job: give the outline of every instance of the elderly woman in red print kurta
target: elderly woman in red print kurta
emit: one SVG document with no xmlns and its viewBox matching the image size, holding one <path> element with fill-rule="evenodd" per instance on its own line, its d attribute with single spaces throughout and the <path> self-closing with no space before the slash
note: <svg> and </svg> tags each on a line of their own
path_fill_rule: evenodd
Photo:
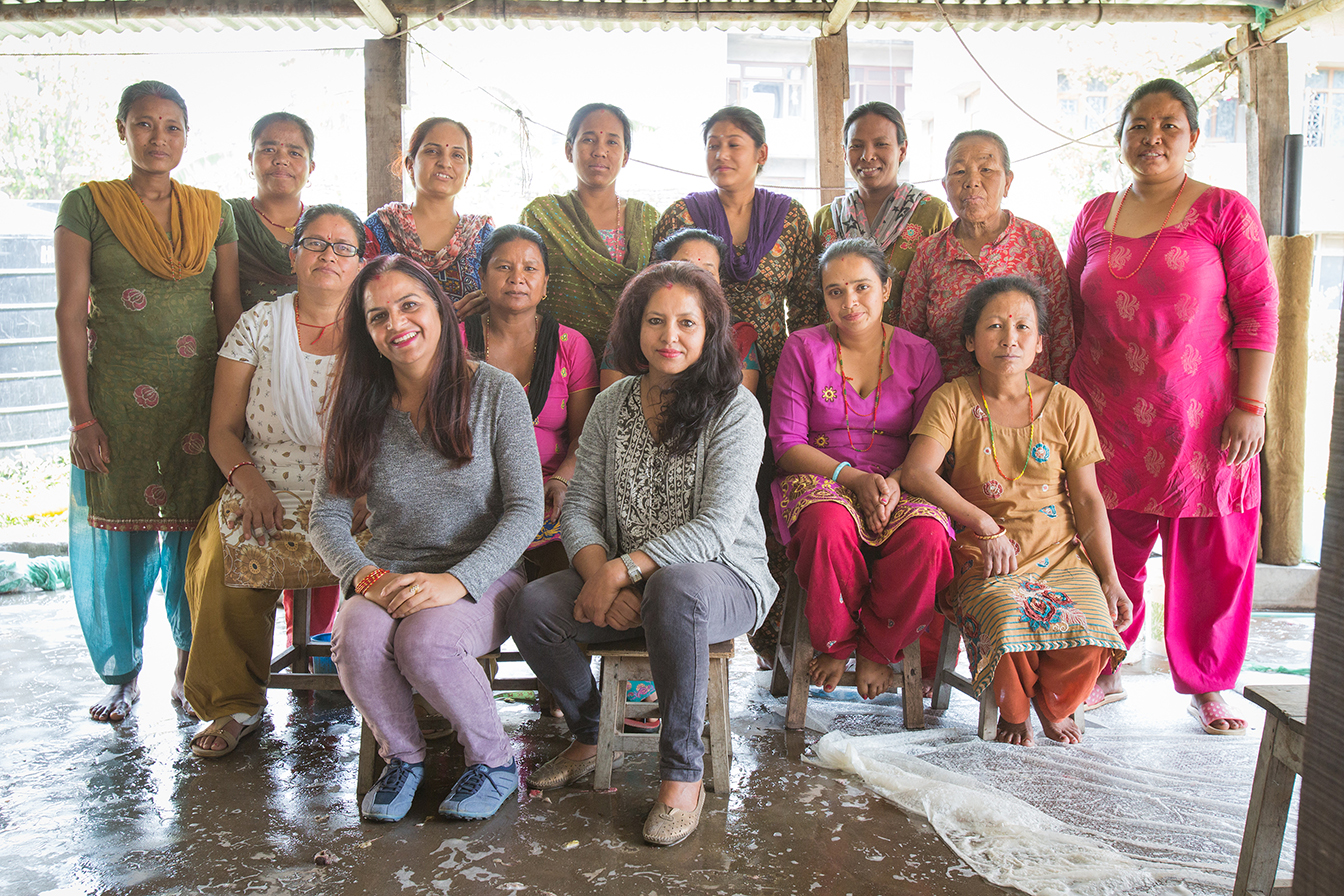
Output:
<svg viewBox="0 0 1344 896">
<path fill-rule="evenodd" d="M 1223 703 L 1222 691 L 1234 686 L 1246 650 L 1252 599 L 1260 486 L 1257 456 L 1263 445 L 1265 403 L 1277 334 L 1277 289 L 1258 212 L 1242 195 L 1192 180 L 1185 169 L 1199 138 L 1197 106 L 1185 86 L 1162 78 L 1137 87 L 1126 105 L 1116 139 L 1134 182 L 1122 191 L 1098 196 L 1083 207 L 1070 240 L 1068 265 L 1079 345 L 1070 380 L 1090 405 L 1108 462 L 1097 467 L 1122 582 L 1135 607 L 1133 623 L 1121 633 L 1130 646 L 1143 628 L 1145 565 L 1156 539 L 1163 539 L 1166 650 L 1177 692 L 1193 695 L 1189 709 L 1208 734 L 1244 734 L 1247 725 Z M 1092 707 L 1124 697 L 1117 671 L 1102 675 L 1088 702 Z"/>
</svg>

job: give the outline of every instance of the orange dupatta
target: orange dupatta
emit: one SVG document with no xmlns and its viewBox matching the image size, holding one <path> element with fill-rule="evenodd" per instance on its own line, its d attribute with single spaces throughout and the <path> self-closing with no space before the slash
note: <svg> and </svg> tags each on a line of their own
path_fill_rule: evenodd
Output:
<svg viewBox="0 0 1344 896">
<path fill-rule="evenodd" d="M 143 268 L 162 279 L 181 280 L 202 273 L 207 265 L 219 229 L 222 201 L 218 193 L 187 186 L 171 181 L 170 220 L 177 237 L 175 243 L 165 235 L 128 182 L 118 181 L 86 182 L 98 210 L 120 243 Z"/>
</svg>

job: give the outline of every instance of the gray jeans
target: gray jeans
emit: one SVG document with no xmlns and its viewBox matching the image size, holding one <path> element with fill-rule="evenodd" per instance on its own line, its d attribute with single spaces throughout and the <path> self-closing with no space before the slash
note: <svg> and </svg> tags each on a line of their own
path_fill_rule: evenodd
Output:
<svg viewBox="0 0 1344 896">
<path fill-rule="evenodd" d="M 584 580 L 572 568 L 527 584 L 514 601 L 508 615 L 508 629 L 528 665 L 552 694 L 576 739 L 583 744 L 597 744 L 601 700 L 589 661 L 580 645 L 620 640 L 643 633 L 648 646 L 652 672 L 662 712 L 659 767 L 662 780 L 694 782 L 703 778 L 703 731 L 706 703 L 710 644 L 732 639 L 750 630 L 756 619 L 756 600 L 751 588 L 730 568 L 717 562 L 679 564 L 661 568 L 647 578 L 641 603 L 642 627 L 624 632 L 574 620 L 573 609 Z"/>
</svg>

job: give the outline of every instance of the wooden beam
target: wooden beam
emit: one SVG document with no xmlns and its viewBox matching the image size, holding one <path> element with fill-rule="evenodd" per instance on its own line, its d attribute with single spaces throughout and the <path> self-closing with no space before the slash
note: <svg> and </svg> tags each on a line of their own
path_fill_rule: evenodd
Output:
<svg viewBox="0 0 1344 896">
<path fill-rule="evenodd" d="M 1287 46 L 1277 43 L 1258 47 L 1240 55 L 1241 101 L 1247 108 L 1247 195 L 1258 208 L 1266 235 L 1281 235 L 1283 155 L 1283 140 L 1289 131 L 1289 99 Z M 1250 26 L 1243 26 L 1238 32 L 1236 42 L 1238 47 L 1248 46 L 1254 37 Z"/>
<path fill-rule="evenodd" d="M 406 66 L 405 41 L 404 37 L 367 40 L 364 46 L 365 70 L 366 187 L 367 208 L 371 212 L 389 202 L 402 200 L 402 177 L 399 170 L 394 174 L 390 166 L 402 153 L 402 114 L 406 99 Z"/>
<path fill-rule="evenodd" d="M 453 18 L 468 21 L 579 21 L 645 24 L 673 28 L 689 22 L 705 28 L 712 25 L 813 26 L 823 23 L 835 7 L 823 2 L 764 3 L 728 2 L 649 2 L 630 4 L 597 0 L 477 0 Z M 163 19 L 233 19 L 322 23 L 331 20 L 365 23 L 365 13 L 351 0 L 143 0 L 115 3 L 104 0 L 69 0 L 65 2 L 0 3 L 0 23 L 23 23 Z M 1254 21 L 1248 6 L 1214 4 L 1182 5 L 1085 3 L 1011 4 L 950 3 L 946 7 L 950 20 L 959 27 L 1023 27 L 1074 26 L 1131 23 L 1182 23 L 1239 25 Z M 943 22 L 933 2 L 886 2 L 871 0 L 854 18 L 854 24 L 923 25 Z M 413 0 L 396 4 L 399 12 L 413 20 L 432 17 L 443 9 L 440 0 Z M 78 31 L 66 25 L 61 31 Z"/>
<path fill-rule="evenodd" d="M 382 0 L 353 0 L 365 16 L 385 37 L 395 34 L 399 31 L 398 21 Z"/>
<path fill-rule="evenodd" d="M 829 36 L 839 33 L 844 27 L 850 15 L 857 5 L 858 0 L 838 0 L 824 21 L 822 27 L 822 36 Z"/>
<path fill-rule="evenodd" d="M 1330 14 L 1344 8 L 1344 0 L 1311 0 L 1288 13 L 1274 16 L 1262 29 L 1262 38 L 1267 41 L 1276 40 L 1296 28 L 1313 20 Z"/>
<path fill-rule="evenodd" d="M 844 104 L 849 95 L 849 77 L 847 31 L 842 23 L 840 30 L 832 35 L 813 39 L 813 63 L 816 98 L 818 181 L 821 191 L 820 200 L 824 204 L 843 194 L 845 185 L 845 154 L 843 150 L 843 132 Z"/>
</svg>

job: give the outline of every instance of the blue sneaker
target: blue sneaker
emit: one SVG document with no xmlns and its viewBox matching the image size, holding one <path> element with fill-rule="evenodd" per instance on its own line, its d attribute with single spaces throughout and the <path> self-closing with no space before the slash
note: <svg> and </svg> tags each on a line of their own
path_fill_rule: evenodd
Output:
<svg viewBox="0 0 1344 896">
<path fill-rule="evenodd" d="M 472 765 L 456 783 L 449 795 L 439 806 L 439 812 L 446 817 L 471 820 L 488 818 L 493 815 L 518 788 L 519 780 L 518 768 L 516 758 L 509 765 L 494 768 L 481 764 Z"/>
<path fill-rule="evenodd" d="M 365 820 L 396 822 L 404 818 L 410 807 L 416 791 L 424 776 L 424 762 L 409 764 L 394 758 L 388 764 L 379 779 L 365 796 L 361 804 L 361 815 Z"/>
</svg>

